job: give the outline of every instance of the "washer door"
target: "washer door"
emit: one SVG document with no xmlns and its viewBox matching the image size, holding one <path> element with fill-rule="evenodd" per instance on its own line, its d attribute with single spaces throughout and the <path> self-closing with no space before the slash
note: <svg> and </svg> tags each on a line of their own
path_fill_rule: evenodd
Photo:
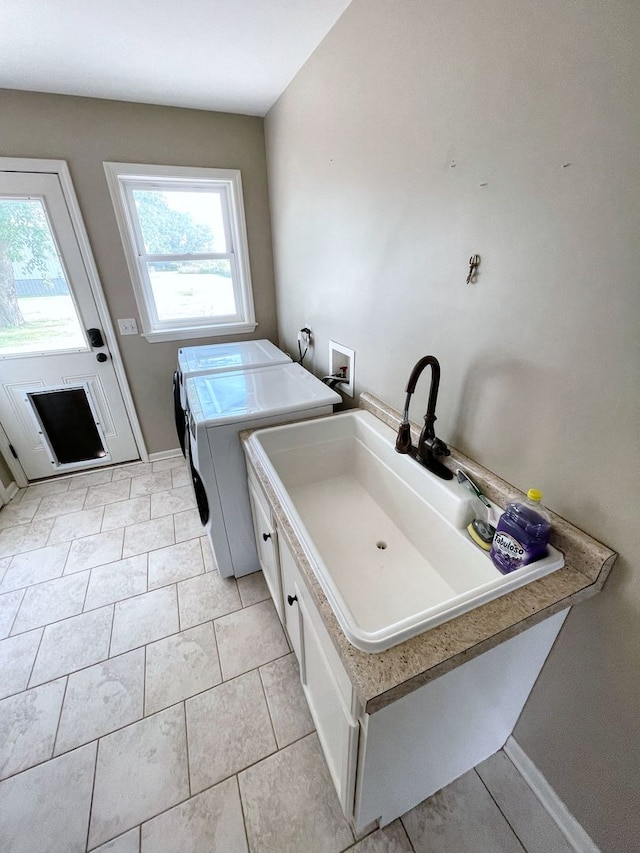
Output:
<svg viewBox="0 0 640 853">
<path fill-rule="evenodd" d="M 201 478 L 193 463 L 190 449 L 189 430 L 185 428 L 183 432 L 184 446 L 184 451 L 189 465 L 198 511 L 202 525 L 206 526 L 209 520 L 210 514 L 209 504 L 205 488 Z"/>
<path fill-rule="evenodd" d="M 185 436 L 186 428 L 185 424 L 186 414 L 182 407 L 180 396 L 179 374 L 176 370 L 173 375 L 173 387 L 174 413 L 176 430 L 180 446 L 184 456 L 186 457 L 185 442 Z"/>
</svg>

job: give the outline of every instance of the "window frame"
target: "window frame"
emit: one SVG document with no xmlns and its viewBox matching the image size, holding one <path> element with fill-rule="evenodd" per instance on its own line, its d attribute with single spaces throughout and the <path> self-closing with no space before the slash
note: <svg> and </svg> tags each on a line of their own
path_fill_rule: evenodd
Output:
<svg viewBox="0 0 640 853">
<path fill-rule="evenodd" d="M 256 328 L 241 177 L 240 170 L 210 168 L 167 166 L 104 162 L 104 168 L 143 330 L 142 335 L 150 342 L 157 342 L 250 333 Z M 218 191 L 221 197 L 227 252 L 161 255 L 147 254 L 133 198 L 133 190 L 161 190 L 165 188 L 191 192 Z M 147 263 L 177 260 L 210 260 L 230 260 L 231 278 L 237 311 L 235 315 L 221 316 L 217 322 L 202 318 L 159 320 L 147 267 Z"/>
</svg>

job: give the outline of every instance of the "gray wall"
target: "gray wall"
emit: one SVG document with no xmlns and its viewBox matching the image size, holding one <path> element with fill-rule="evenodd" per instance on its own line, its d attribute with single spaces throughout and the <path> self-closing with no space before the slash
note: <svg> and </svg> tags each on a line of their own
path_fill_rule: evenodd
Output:
<svg viewBox="0 0 640 853">
<path fill-rule="evenodd" d="M 284 345 L 295 347 L 295 331 L 307 322 L 315 332 L 314 369 L 327 370 L 329 338 L 356 349 L 356 389 L 369 390 L 399 408 L 411 366 L 423 354 L 436 353 L 442 365 L 437 434 L 520 488 L 540 487 L 552 509 L 621 553 L 605 593 L 573 610 L 516 729 L 517 739 L 603 851 L 631 851 L 640 837 L 638 671 L 640 599 L 638 489 L 640 450 L 640 288 L 638 280 L 638 237 L 640 226 L 640 8 L 635 0 L 541 0 L 534 4 L 520 0 L 355 0 L 267 116 L 266 129 L 279 325 Z M 467 260 L 473 252 L 483 256 L 477 284 L 466 286 Z M 424 412 L 429 381 L 424 379 L 412 405 L 414 421 Z"/>
<path fill-rule="evenodd" d="M 277 339 L 277 333 L 263 129 L 262 118 L 74 97 L 0 90 L 0 156 L 64 159 L 68 163 L 112 318 L 137 317 L 137 310 L 103 168 L 103 161 L 113 161 L 241 169 L 242 174 L 256 315 L 259 325 L 253 337 Z M 177 448 L 171 401 L 171 379 L 180 342 L 149 343 L 141 336 L 119 337 L 124 364 L 149 453 Z"/>
</svg>

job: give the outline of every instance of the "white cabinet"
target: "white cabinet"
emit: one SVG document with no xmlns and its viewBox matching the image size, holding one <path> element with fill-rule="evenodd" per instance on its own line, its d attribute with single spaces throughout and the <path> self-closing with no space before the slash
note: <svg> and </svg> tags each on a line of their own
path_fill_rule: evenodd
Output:
<svg viewBox="0 0 640 853">
<path fill-rule="evenodd" d="M 367 714 L 357 698 L 356 693 L 289 547 L 278 534 L 270 506 L 250 467 L 249 485 L 258 553 L 264 576 L 299 663 L 302 685 L 343 811 L 359 834 L 377 823 L 382 827 L 436 792 L 501 748 L 511 732 L 566 616 L 567 610 L 549 618 L 394 701 L 372 714 Z"/>
</svg>

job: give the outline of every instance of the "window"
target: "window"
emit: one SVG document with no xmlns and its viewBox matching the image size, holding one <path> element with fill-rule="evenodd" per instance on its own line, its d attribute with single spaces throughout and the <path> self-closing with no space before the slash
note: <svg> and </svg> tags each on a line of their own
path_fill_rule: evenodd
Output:
<svg viewBox="0 0 640 853">
<path fill-rule="evenodd" d="M 193 337 L 252 332 L 256 326 L 252 296 L 240 173 L 236 170 L 229 170 L 105 163 L 105 169 L 129 268 L 145 337 L 151 341 L 179 340 Z"/>
</svg>

